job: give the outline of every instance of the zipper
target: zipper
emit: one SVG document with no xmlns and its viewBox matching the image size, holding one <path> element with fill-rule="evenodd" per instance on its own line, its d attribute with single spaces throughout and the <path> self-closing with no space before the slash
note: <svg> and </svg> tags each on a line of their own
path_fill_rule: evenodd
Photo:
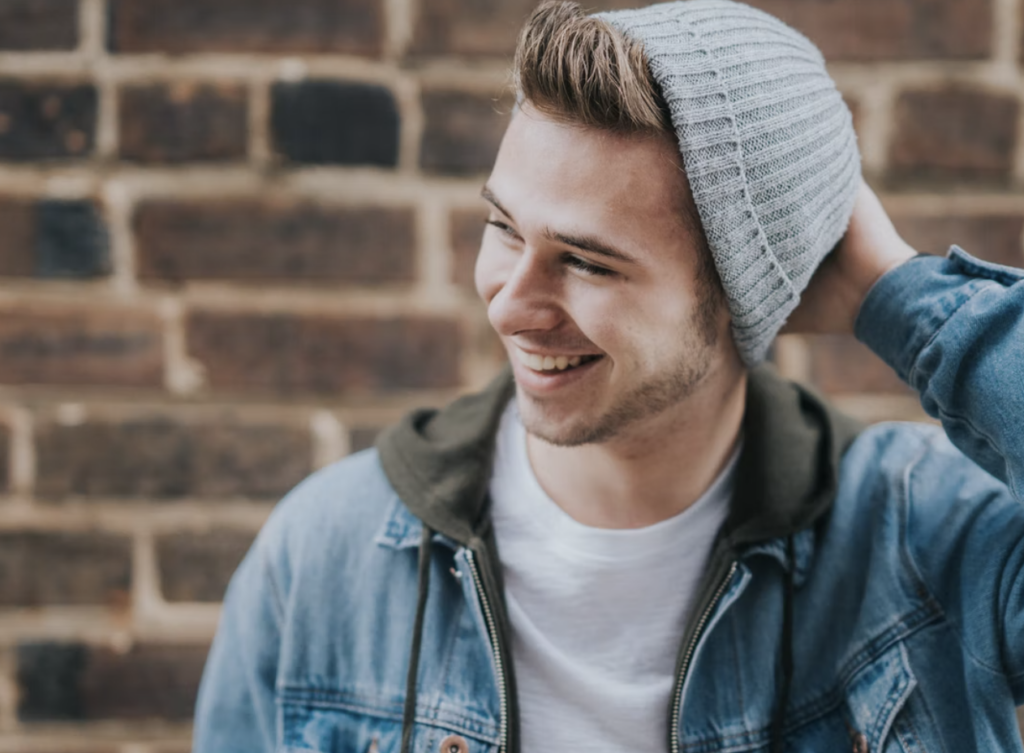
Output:
<svg viewBox="0 0 1024 753">
<path fill-rule="evenodd" d="M 697 626 L 684 655 L 673 701 L 671 720 L 671 753 L 679 753 L 680 749 L 679 729 L 681 718 L 683 689 L 686 683 L 695 651 L 707 623 L 728 587 L 738 567 L 737 561 L 731 563 L 727 574 L 718 587 L 711 600 L 698 621 Z"/>
<path fill-rule="evenodd" d="M 488 634 L 495 660 L 499 694 L 500 725 L 499 730 L 499 753 L 505 753 L 508 749 L 508 695 L 503 658 L 497 635 L 496 625 L 490 603 L 487 598 L 476 562 L 474 552 L 467 548 L 466 557 L 485 619 Z"/>
</svg>

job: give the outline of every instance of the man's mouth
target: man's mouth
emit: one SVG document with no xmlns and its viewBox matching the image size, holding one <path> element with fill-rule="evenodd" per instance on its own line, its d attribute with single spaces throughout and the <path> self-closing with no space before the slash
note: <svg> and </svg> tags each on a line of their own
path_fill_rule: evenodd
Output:
<svg viewBox="0 0 1024 753">
<path fill-rule="evenodd" d="M 600 355 L 575 355 L 571 356 L 563 355 L 549 355 L 543 356 L 527 352 L 517 347 L 515 351 L 518 359 L 522 364 L 537 372 L 552 372 L 569 370 L 598 359 Z"/>
</svg>

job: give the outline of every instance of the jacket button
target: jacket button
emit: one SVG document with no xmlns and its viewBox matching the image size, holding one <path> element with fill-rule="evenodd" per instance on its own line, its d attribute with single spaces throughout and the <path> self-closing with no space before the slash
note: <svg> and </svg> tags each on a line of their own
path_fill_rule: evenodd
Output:
<svg viewBox="0 0 1024 753">
<path fill-rule="evenodd" d="M 869 753 L 869 748 L 866 736 L 862 733 L 858 733 L 853 736 L 853 753 Z"/>
<path fill-rule="evenodd" d="M 439 753 L 469 753 L 469 748 L 467 741 L 462 737 L 458 735 L 450 735 L 442 740 L 439 747 Z"/>
</svg>

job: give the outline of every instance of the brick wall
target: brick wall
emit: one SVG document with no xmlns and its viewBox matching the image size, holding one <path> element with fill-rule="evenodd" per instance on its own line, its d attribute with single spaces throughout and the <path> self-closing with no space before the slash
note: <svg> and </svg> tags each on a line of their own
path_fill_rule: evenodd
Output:
<svg viewBox="0 0 1024 753">
<path fill-rule="evenodd" d="M 415 404 L 438 403 L 484 382 L 496 370 L 500 354 L 471 288 L 471 269 L 483 219 L 478 193 L 503 129 L 509 101 L 500 95 L 516 29 L 531 0 L 1 0 L 0 25 L 0 752 L 169 753 L 187 750 L 194 692 L 227 579 L 276 499 L 309 471 L 372 443 L 375 431 Z M 1021 0 L 757 0 L 816 39 L 854 111 L 867 173 L 908 238 L 924 251 L 940 253 L 953 241 L 992 261 L 1024 265 L 1024 151 L 1017 145 L 1023 108 Z M 862 418 L 922 418 L 915 399 L 871 353 L 845 337 L 780 339 L 775 355 L 784 372 L 810 380 Z"/>
</svg>

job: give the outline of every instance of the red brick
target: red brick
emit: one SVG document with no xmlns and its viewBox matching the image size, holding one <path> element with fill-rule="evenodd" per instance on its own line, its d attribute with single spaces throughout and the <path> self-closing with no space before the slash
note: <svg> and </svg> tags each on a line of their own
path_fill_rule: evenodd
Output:
<svg viewBox="0 0 1024 753">
<path fill-rule="evenodd" d="M 943 216 L 897 216 L 893 218 L 897 229 L 907 242 L 920 252 L 941 255 L 945 255 L 952 244 L 959 245 L 973 255 L 992 262 L 1024 268 L 1024 251 L 1021 246 L 1024 233 L 1024 215 Z"/>
<path fill-rule="evenodd" d="M 70 496 L 136 497 L 163 499 L 186 497 L 277 499 L 311 471 L 311 433 L 304 428 L 264 423 L 226 421 L 185 423 L 167 416 L 152 415 L 118 421 L 92 421 L 72 426 L 44 423 L 36 428 L 37 496 L 55 500 Z"/>
<path fill-rule="evenodd" d="M 905 92 L 897 101 L 894 120 L 894 134 L 890 154 L 890 181 L 897 183 L 975 182 L 1005 184 L 1010 180 L 1017 137 L 1018 102 L 1015 98 L 962 88 L 947 88 L 942 90 Z"/>
<path fill-rule="evenodd" d="M 0 306 L 0 384 L 93 385 L 115 387 L 160 387 L 163 380 L 163 346 L 160 322 L 148 312 L 113 308 L 69 308 L 27 304 Z"/>
<path fill-rule="evenodd" d="M 156 547 L 163 595 L 168 601 L 215 602 L 221 601 L 230 579 L 253 541 L 254 533 L 222 529 L 206 533 L 182 532 L 158 537 Z"/>
<path fill-rule="evenodd" d="M 4 0 L 0 5 L 0 50 L 9 51 L 61 50 L 73 50 L 78 44 L 78 0 Z"/>
<path fill-rule="evenodd" d="M 428 90 L 423 92 L 423 106 L 425 121 L 421 144 L 420 164 L 425 171 L 436 173 L 463 174 L 488 173 L 492 166 L 509 119 L 511 102 L 482 94 L 448 90 Z"/>
<path fill-rule="evenodd" d="M 377 55 L 383 49 L 383 3 L 373 0 L 215 0 L 110 0 L 110 48 L 116 52 L 162 52 L 175 54 L 201 52 L 307 53 L 341 53 L 361 55 Z"/>
<path fill-rule="evenodd" d="M 478 0 L 422 0 L 417 17 L 412 48 L 413 55 L 433 55 L 451 53 L 470 56 L 508 56 L 513 53 L 518 32 L 534 7 L 538 4 L 538 0 L 504 0 L 498 3 L 483 3 Z M 638 7 L 650 4 L 650 0 L 594 0 L 585 4 L 588 11 Z"/>
<path fill-rule="evenodd" d="M 780 18 L 801 31 L 817 44 L 827 59 L 861 61 L 927 59 L 980 59 L 990 55 L 992 39 L 992 0 L 812 0 L 751 0 L 751 4 Z"/>
<path fill-rule="evenodd" d="M 428 318 L 362 319 L 340 319 L 315 316 L 197 313 L 190 314 L 187 323 L 188 351 L 205 367 L 207 379 L 215 389 L 290 395 L 304 393 L 331 395 L 351 393 L 389 392 L 406 389 L 452 388 L 459 384 L 459 358 L 461 347 L 459 328 L 454 321 Z"/>
<path fill-rule="evenodd" d="M 459 210 L 452 213 L 450 228 L 450 241 L 453 255 L 452 266 L 453 282 L 471 291 L 475 291 L 474 275 L 475 265 L 481 242 L 487 213 L 482 210 Z"/>
<path fill-rule="evenodd" d="M 85 605 L 92 604 L 125 607 L 129 600 L 131 572 L 132 543 L 128 537 L 94 532 L 83 533 L 9 531 L 0 533 L 0 607 L 31 607 L 49 605 Z"/>
<path fill-rule="evenodd" d="M 913 394 L 910 390 L 887 365 L 865 346 L 851 336 L 831 335 L 820 335 L 807 338 L 811 360 L 811 377 L 815 385 L 826 393 L 837 394 L 873 393 L 882 394 Z"/>
<path fill-rule="evenodd" d="M 0 276 L 17 277 L 27 277 L 33 275 L 35 264 L 35 256 L 34 251 L 36 232 L 34 205 L 32 201 L 5 197 L 0 200 L 0 228 L 4 228 L 0 235 Z"/>
<path fill-rule="evenodd" d="M 76 643 L 32 642 L 20 644 L 17 649 L 18 718 L 24 722 L 99 720 L 143 720 L 186 721 L 191 718 L 202 670 L 209 649 L 205 646 L 156 644 L 137 644 L 123 652 Z"/>
<path fill-rule="evenodd" d="M 416 269 L 415 217 L 411 209 L 360 208 L 353 209 L 287 201 L 259 200 L 231 200 L 208 202 L 180 202 L 164 201 L 141 204 L 134 218 L 138 275 L 145 280 L 181 281 L 190 280 L 236 280 L 248 282 L 291 281 L 369 285 L 414 280 Z"/>
<path fill-rule="evenodd" d="M 8 79 L 0 81 L 0 160 L 16 162 L 81 158 L 92 152 L 95 135 L 98 101 L 96 89 L 87 83 L 82 85 L 51 82 L 28 82 Z"/>
<path fill-rule="evenodd" d="M 227 161 L 244 159 L 248 148 L 248 96 L 245 86 L 231 83 L 211 84 L 179 82 L 172 84 L 158 84 L 124 87 L 119 94 L 119 113 L 120 157 L 125 160 L 150 163 L 175 163 L 193 161 Z"/>
</svg>

